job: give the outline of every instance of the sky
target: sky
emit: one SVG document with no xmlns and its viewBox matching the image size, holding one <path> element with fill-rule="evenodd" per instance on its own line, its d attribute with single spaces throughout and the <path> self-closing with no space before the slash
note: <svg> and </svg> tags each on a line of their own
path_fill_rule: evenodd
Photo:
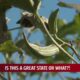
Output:
<svg viewBox="0 0 80 80">
<path fill-rule="evenodd" d="M 48 18 L 49 18 L 50 13 L 54 10 L 58 8 L 60 9 L 59 16 L 60 18 L 64 19 L 69 22 L 74 18 L 72 17 L 76 14 L 75 10 L 71 9 L 63 8 L 59 8 L 61 7 L 57 6 L 57 3 L 60 1 L 62 1 L 70 3 L 80 3 L 80 0 L 42 0 L 42 5 L 40 11 L 39 10 L 40 15 L 44 16 Z M 6 16 L 12 20 L 8 23 L 8 28 L 10 29 L 18 26 L 20 26 L 15 23 L 20 19 L 21 11 L 23 11 L 17 8 L 14 8 L 13 6 L 13 8 L 7 11 Z M 37 35 L 33 34 L 33 37 L 29 38 L 31 39 L 29 40 L 33 42 L 34 40 L 39 41 L 43 40 L 42 34 L 41 33 L 37 33 L 35 34 Z M 12 36 L 13 41 L 14 41 L 16 37 L 16 33 L 17 35 L 18 31 L 13 31 L 12 34 L 13 38 Z M 67 74 L 61 73 L 66 76 L 68 75 L 76 77 L 80 75 L 80 74 L 76 74 L 78 75 L 74 74 L 66 73 Z M 4 61 L 3 55 L 1 53 L 0 55 L 0 63 L 3 63 Z M 56 77 L 55 75 L 54 80 L 62 80 L 57 76 Z M 36 79 L 34 80 L 37 80 L 37 76 L 32 76 L 34 77 L 30 80 Z M 52 77 L 51 76 L 49 80 L 52 80 L 54 78 Z M 13 79 L 14 80 L 14 79 L 16 76 L 17 75 L 13 75 Z M 40 38 L 36 38 L 39 36 L 40 36 Z"/>
</svg>

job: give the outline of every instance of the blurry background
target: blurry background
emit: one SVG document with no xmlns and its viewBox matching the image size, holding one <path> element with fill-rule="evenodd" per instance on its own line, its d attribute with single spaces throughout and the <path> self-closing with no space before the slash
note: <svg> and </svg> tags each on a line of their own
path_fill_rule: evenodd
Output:
<svg viewBox="0 0 80 80">
<path fill-rule="evenodd" d="M 75 14 L 76 16 L 76 11 L 73 9 L 62 8 L 57 5 L 58 2 L 61 1 L 67 2 L 70 3 L 80 3 L 80 0 L 42 0 L 42 3 L 40 11 L 39 10 L 40 15 L 45 16 L 47 18 L 49 18 L 50 13 L 54 10 L 58 8 L 60 9 L 59 16 L 60 19 L 62 19 L 67 23 L 71 22 L 72 21 L 73 21 Z M 73 80 L 69 78 L 70 79 L 65 79 L 66 77 L 70 77 L 75 78 L 75 79 L 76 80 L 80 80 L 80 79 L 77 79 L 76 78 L 80 78 L 80 73 L 74 73 L 66 72 L 50 73 L 48 74 L 47 72 L 44 72 L 40 73 L 19 73 L 17 74 L 22 76 L 22 79 L 17 76 L 15 72 L 12 76 L 12 80 L 24 80 L 25 77 L 25 80 L 35 80 L 33 79 L 38 80 Z M 10 9 L 6 12 L 6 16 L 10 19 L 10 22 L 7 24 L 9 29 L 16 27 L 18 27 L 21 25 L 15 23 L 21 18 L 21 16 L 22 10 L 21 10 L 17 8 L 14 7 Z M 39 30 L 34 32 L 33 33 L 29 38 L 29 41 L 33 43 L 40 43 L 41 45 L 45 45 L 45 40 L 41 31 Z M 25 62 L 24 63 L 30 64 L 32 63 L 36 63 L 37 61 L 37 60 L 28 55 L 27 55 L 25 59 Z M 17 52 L 13 54 L 12 57 L 13 62 L 17 63 L 21 63 L 19 56 L 19 55 Z M 18 36 L 19 30 L 13 30 L 15 31 L 11 31 L 12 39 L 14 41 L 16 40 Z M 74 40 L 75 37 L 76 39 L 77 34 L 73 34 L 75 35 L 70 35 L 66 36 L 66 39 L 70 40 Z M 3 54 L 0 53 L 0 64 L 3 63 L 5 63 L 5 60 Z M 42 59 L 40 59 L 38 63 L 46 63 L 45 60 Z M 25 31 L 26 35 L 29 33 L 26 32 L 26 28 L 24 31 Z M 7 78 L 7 73 L 5 73 L 5 77 Z M 53 62 L 52 60 L 51 64 Z M 47 58 L 46 60 L 47 61 Z"/>
</svg>

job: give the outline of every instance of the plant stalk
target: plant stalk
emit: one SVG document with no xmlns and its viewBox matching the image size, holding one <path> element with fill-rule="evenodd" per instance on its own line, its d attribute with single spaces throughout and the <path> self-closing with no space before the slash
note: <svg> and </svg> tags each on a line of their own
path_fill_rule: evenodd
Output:
<svg viewBox="0 0 80 80">
<path fill-rule="evenodd" d="M 35 13 L 36 16 L 39 20 L 41 24 L 44 28 L 46 32 L 55 45 L 61 50 L 71 59 L 77 64 L 79 63 L 68 53 L 68 52 L 61 47 L 61 45 L 59 45 L 56 41 L 51 35 L 47 29 L 44 23 L 43 22 L 43 21 L 38 14 L 39 13 Z"/>
</svg>

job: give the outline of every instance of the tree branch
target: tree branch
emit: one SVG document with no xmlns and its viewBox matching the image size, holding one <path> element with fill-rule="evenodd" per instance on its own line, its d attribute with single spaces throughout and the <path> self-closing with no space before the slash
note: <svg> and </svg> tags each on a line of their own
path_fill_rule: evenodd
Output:
<svg viewBox="0 0 80 80">
<path fill-rule="evenodd" d="M 74 47 L 73 44 L 68 43 L 59 38 L 55 33 L 55 35 L 56 39 L 62 42 L 62 45 L 61 46 L 65 45 L 72 49 L 72 50 L 79 60 L 80 60 L 80 57 L 77 51 Z"/>
<path fill-rule="evenodd" d="M 3 76 L 0 72 L 0 77 L 4 80 L 8 80 Z"/>
<path fill-rule="evenodd" d="M 11 63 L 11 57 L 7 52 L 5 56 L 6 60 L 6 63 L 9 64 Z M 8 72 L 8 80 L 11 80 L 11 72 Z"/>
<path fill-rule="evenodd" d="M 39 20 L 41 24 L 44 28 L 46 32 L 55 45 L 61 50 L 71 59 L 77 64 L 79 63 L 68 53 L 68 52 L 61 47 L 61 45 L 59 45 L 51 35 L 47 29 L 44 23 L 43 22 L 43 21 L 38 14 L 39 13 L 35 13 L 36 16 Z"/>
</svg>

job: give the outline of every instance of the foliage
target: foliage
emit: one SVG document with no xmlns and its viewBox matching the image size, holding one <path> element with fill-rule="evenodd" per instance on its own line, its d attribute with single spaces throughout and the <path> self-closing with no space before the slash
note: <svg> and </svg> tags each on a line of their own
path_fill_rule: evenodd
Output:
<svg viewBox="0 0 80 80">
<path fill-rule="evenodd" d="M 49 30 L 51 34 L 54 34 L 58 32 L 56 29 L 56 22 L 59 9 L 58 9 L 54 11 L 53 11 L 50 16 L 49 19 Z"/>
<path fill-rule="evenodd" d="M 77 12 L 80 12 L 80 4 L 72 4 L 63 2 L 59 2 L 58 5 L 62 7 L 71 8 L 75 9 Z"/>
<path fill-rule="evenodd" d="M 0 41 L 0 51 L 3 55 L 8 54 L 10 56 L 9 58 L 16 52 L 17 52 L 21 55 L 23 60 L 20 62 L 25 63 L 25 59 L 22 55 L 26 54 L 24 55 L 32 58 L 32 63 L 40 63 L 41 59 L 44 63 L 49 63 L 47 64 L 54 63 L 69 63 L 73 61 L 76 63 L 78 63 L 74 57 L 73 58 L 72 54 L 76 56 L 79 61 L 79 55 L 76 50 L 80 48 L 80 45 L 77 43 L 80 43 L 80 37 L 79 39 L 80 31 L 80 13 L 77 13 L 74 17 L 74 18 L 71 22 L 67 23 L 63 20 L 58 17 L 59 11 L 59 9 L 52 11 L 48 19 L 47 20 L 44 16 L 40 16 L 39 13 L 38 13 L 41 6 L 41 0 L 4 0 L 0 2 L 0 33 L 0 40 L 4 39 L 3 38 L 6 40 Z M 7 26 L 7 24 L 5 18 L 6 11 L 12 7 L 13 6 L 33 14 L 34 16 L 34 18 L 28 19 L 30 21 L 34 23 L 35 27 L 33 30 L 35 33 L 35 30 L 38 31 L 37 29 L 41 30 L 42 34 L 43 33 L 45 41 L 44 47 L 40 45 L 43 45 L 41 44 L 37 44 L 37 42 L 33 43 L 29 42 L 28 37 L 26 38 L 24 34 L 25 34 L 23 28 L 25 27 L 21 25 L 20 26 L 18 29 L 21 29 L 22 29 L 22 33 L 21 30 L 20 30 L 21 34 L 17 37 L 21 37 L 16 41 L 12 41 L 10 37 L 9 38 L 9 39 L 5 37 L 7 36 L 11 36 L 12 35 L 7 33 L 10 32 L 10 31 Z M 73 8 L 79 12 L 80 12 L 80 8 L 79 7 L 80 5 L 76 4 L 72 4 L 61 2 L 59 2 L 58 5 L 62 7 L 71 8 Z M 78 35 L 75 40 L 75 46 L 77 49 L 75 50 L 73 46 L 74 46 L 72 42 L 70 43 L 69 39 L 65 39 L 67 38 L 65 37 L 70 35 Z M 25 79 L 26 75 L 27 74 L 28 76 L 28 73 L 18 73 L 17 74 L 20 78 L 21 79 Z M 43 76 L 43 73 L 29 73 L 29 74 L 31 77 L 37 74 L 39 77 Z M 54 75 L 58 75 L 58 73 L 46 73 L 47 77 L 49 77 L 51 75 L 56 76 Z M 65 78 L 68 80 L 78 80 L 78 78 L 75 79 L 71 78 Z M 71 53 L 68 53 L 70 48 L 74 53 L 70 52 Z M 30 34 L 33 34 L 32 30 Z M 15 29 L 11 29 L 14 30 L 18 28 L 16 28 Z M 6 30 L 3 29 L 6 28 Z M 67 41 L 69 42 L 64 42 Z M 5 35 L 6 33 L 6 36 Z M 30 38 L 30 35 L 29 36 Z M 64 40 L 66 41 L 63 41 Z"/>
</svg>

